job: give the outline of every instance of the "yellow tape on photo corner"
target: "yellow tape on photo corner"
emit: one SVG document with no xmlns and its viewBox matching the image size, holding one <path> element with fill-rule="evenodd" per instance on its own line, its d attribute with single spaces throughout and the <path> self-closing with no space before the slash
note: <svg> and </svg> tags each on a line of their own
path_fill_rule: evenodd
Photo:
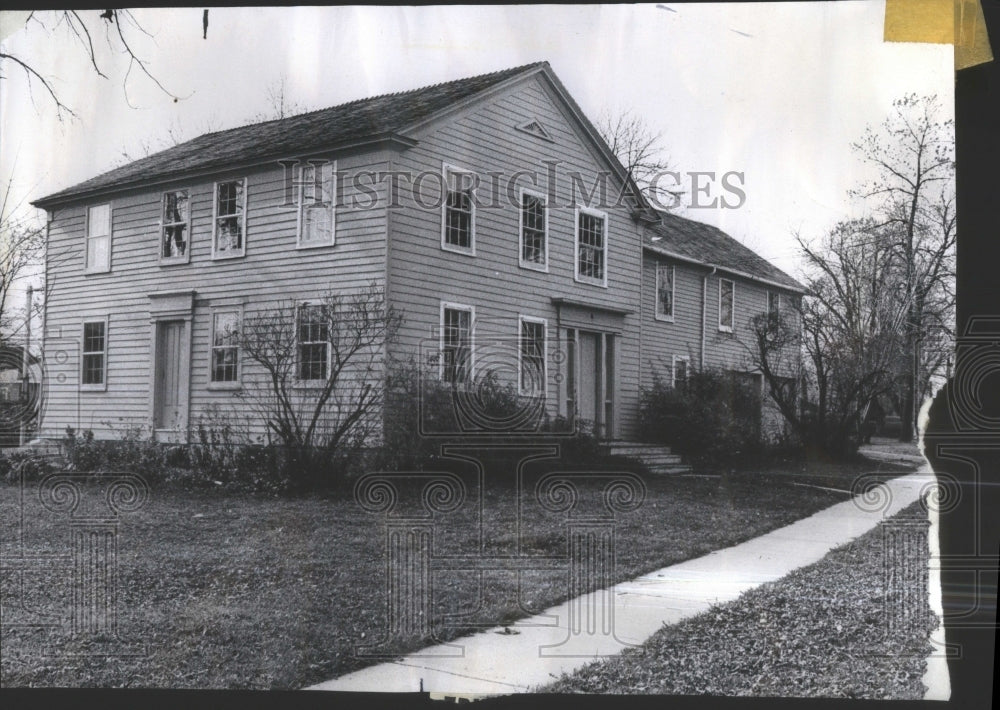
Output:
<svg viewBox="0 0 1000 710">
<path fill-rule="evenodd" d="M 956 70 L 992 61 L 993 57 L 991 51 L 980 0 L 886 0 L 884 23 L 884 41 L 953 44 Z"/>
</svg>

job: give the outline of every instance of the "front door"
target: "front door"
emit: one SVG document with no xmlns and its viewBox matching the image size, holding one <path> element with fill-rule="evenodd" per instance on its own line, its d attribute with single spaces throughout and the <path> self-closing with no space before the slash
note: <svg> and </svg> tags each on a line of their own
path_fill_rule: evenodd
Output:
<svg viewBox="0 0 1000 710">
<path fill-rule="evenodd" d="M 163 321 L 157 324 L 157 333 L 154 401 L 154 428 L 159 429 L 175 430 L 182 428 L 184 417 L 182 395 L 182 351 L 184 321 Z"/>
<path fill-rule="evenodd" d="M 576 334 L 576 362 L 570 362 L 576 371 L 571 374 L 571 380 L 576 385 L 576 414 L 598 437 L 609 437 L 613 431 L 612 419 L 613 411 L 613 375 L 611 365 L 613 361 L 612 350 L 613 336 L 609 334 L 579 330 Z"/>
<path fill-rule="evenodd" d="M 599 363 L 600 359 L 600 339 L 599 334 L 581 331 L 578 340 L 579 362 L 580 369 L 578 382 L 578 398 L 579 408 L 578 413 L 581 419 L 593 426 L 596 434 L 599 409 L 599 396 L 598 392 L 600 379 Z"/>
</svg>

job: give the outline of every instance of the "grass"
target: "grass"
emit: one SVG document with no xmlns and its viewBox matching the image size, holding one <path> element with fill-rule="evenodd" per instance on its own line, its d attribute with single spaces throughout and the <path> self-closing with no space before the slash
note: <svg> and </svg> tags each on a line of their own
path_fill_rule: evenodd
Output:
<svg viewBox="0 0 1000 710">
<path fill-rule="evenodd" d="M 0 579 L 3 620 L 0 668 L 3 686 L 231 688 L 297 688 L 332 678 L 376 661 L 357 657 L 355 648 L 381 637 L 386 630 L 384 517 L 363 511 L 348 493 L 326 497 L 267 499 L 212 490 L 193 492 L 155 488 L 144 508 L 121 516 L 118 547 L 118 626 L 121 643 L 104 647 L 69 636 L 70 588 L 69 573 L 41 570 L 22 574 L 5 568 Z M 647 477 L 646 500 L 637 510 L 618 515 L 615 580 L 623 580 L 760 535 L 847 498 L 847 493 L 796 484 L 807 483 L 848 490 L 855 475 L 873 472 L 888 478 L 906 470 L 887 464 L 857 463 L 849 465 L 817 464 L 729 474 L 713 478 Z M 442 641 L 542 610 L 568 597 L 565 570 L 521 573 L 500 569 L 479 574 L 472 570 L 434 574 L 433 634 Z M 517 551 L 516 495 L 504 462 L 492 461 L 483 474 L 487 484 L 480 500 L 473 467 L 457 468 L 469 486 L 469 501 L 434 520 L 435 553 L 474 555 L 481 528 L 484 555 L 509 555 Z M 540 461 L 526 467 L 527 494 L 522 494 L 520 538 L 526 554 L 565 556 L 566 514 L 544 511 L 530 494 L 536 479 L 552 466 Z M 67 552 L 68 517 L 43 511 L 30 484 L 24 510 L 24 547 L 29 554 Z M 18 555 L 18 487 L 12 484 L 0 485 L 0 559 L 9 560 Z M 393 653 L 413 651 L 434 639 L 413 636 L 396 641 Z M 48 630 L 12 626 L 48 614 L 57 624 Z M 89 483 L 81 509 L 103 505 L 99 486 Z M 581 504 L 600 495 L 600 486 L 581 483 Z M 115 653 L 146 644 L 145 654 L 128 658 Z M 460 615 L 445 626 L 444 613 Z"/>
<path fill-rule="evenodd" d="M 929 551 L 926 544 L 913 550 L 905 566 L 914 574 L 904 582 L 907 591 L 921 589 L 911 597 L 913 613 L 897 630 L 887 632 L 887 621 L 894 599 L 885 602 L 885 552 L 882 529 L 878 527 L 828 554 L 820 561 L 748 592 L 736 600 L 661 630 L 638 649 L 629 649 L 612 659 L 587 666 L 546 688 L 544 692 L 711 695 L 780 697 L 822 697 L 920 700 L 925 690 L 921 680 L 931 648 L 927 637 L 938 621 L 928 605 L 925 572 Z M 926 519 L 926 512 L 918 501 L 895 516 Z"/>
<path fill-rule="evenodd" d="M 862 446 L 877 446 L 880 451 L 892 454 L 912 456 L 921 456 L 921 451 L 916 441 L 908 442 L 901 442 L 894 438 L 873 436 L 869 445 Z"/>
</svg>

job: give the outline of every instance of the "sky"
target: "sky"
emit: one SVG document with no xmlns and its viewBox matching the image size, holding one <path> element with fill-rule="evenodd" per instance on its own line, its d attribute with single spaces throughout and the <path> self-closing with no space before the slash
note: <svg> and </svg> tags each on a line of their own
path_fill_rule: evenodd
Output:
<svg viewBox="0 0 1000 710">
<path fill-rule="evenodd" d="M 952 46 L 882 42 L 883 0 L 857 0 L 848 2 L 602 5 L 211 8 L 207 39 L 202 38 L 202 8 L 146 9 L 132 11 L 151 38 L 129 27 L 134 51 L 177 101 L 132 67 L 131 74 L 115 40 L 107 41 L 96 11 L 89 11 L 98 65 L 109 78 L 100 77 L 65 26 L 46 29 L 17 12 L 2 13 L 3 51 L 31 62 L 79 117 L 59 120 L 54 106 L 37 82 L 31 88 L 20 70 L 5 61 L 0 89 L 0 176 L 11 185 L 12 203 L 33 214 L 27 202 L 94 176 L 171 142 L 169 136 L 192 138 L 204 132 L 241 125 L 270 108 L 268 94 L 284 77 L 286 100 L 305 111 L 546 59 L 592 121 L 606 112 L 631 111 L 662 137 L 665 156 L 678 171 L 741 172 L 746 199 L 738 209 L 680 209 L 682 215 L 716 225 L 794 276 L 799 271 L 793 234 L 816 237 L 861 206 L 848 203 L 847 191 L 868 175 L 849 145 L 888 114 L 893 100 L 909 92 L 939 95 L 946 119 L 954 114 Z"/>
</svg>

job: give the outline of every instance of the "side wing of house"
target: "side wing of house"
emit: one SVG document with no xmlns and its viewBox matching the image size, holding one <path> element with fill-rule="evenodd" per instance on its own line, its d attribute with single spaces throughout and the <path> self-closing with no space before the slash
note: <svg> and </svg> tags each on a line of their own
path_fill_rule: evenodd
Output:
<svg viewBox="0 0 1000 710">
<path fill-rule="evenodd" d="M 796 307 L 800 295 L 790 289 L 749 279 L 740 275 L 647 251 L 643 260 L 641 327 L 642 331 L 642 386 L 649 389 L 657 378 L 668 384 L 674 384 L 693 369 L 715 369 L 745 374 L 760 384 L 764 401 L 763 424 L 768 431 L 781 429 L 781 417 L 768 396 L 752 356 L 754 346 L 752 320 L 776 306 L 795 332 L 800 331 L 800 317 Z M 791 381 L 798 376 L 799 350 L 791 345 L 780 354 L 780 370 Z"/>
<path fill-rule="evenodd" d="M 634 429 L 639 385 L 638 297 L 641 271 L 641 234 L 626 205 L 616 203 L 621 184 L 545 74 L 537 72 L 411 132 L 419 144 L 400 153 L 393 169 L 421 179 L 401 188 L 399 209 L 390 209 L 389 277 L 392 300 L 407 313 L 399 352 L 422 352 L 423 363 L 446 381 L 459 381 L 491 371 L 526 394 L 544 394 L 548 413 L 570 417 L 575 413 L 604 436 L 628 437 Z M 476 184 L 470 201 L 465 186 Z M 599 193 L 602 182 L 607 188 L 603 199 Z M 464 356 L 467 341 L 471 357 Z"/>
<path fill-rule="evenodd" d="M 384 170 L 389 164 L 388 153 L 312 156 L 327 168 L 316 168 L 327 186 L 337 186 L 338 205 L 308 203 L 311 214 L 301 215 L 298 185 L 289 186 L 286 166 L 275 163 L 199 176 L 59 206 L 50 211 L 47 276 L 49 286 L 44 333 L 46 400 L 41 435 L 60 438 L 67 428 L 93 431 L 98 437 L 115 436 L 129 429 L 156 430 L 161 439 L 185 438 L 213 409 L 241 421 L 255 437 L 268 434 L 247 393 L 249 381 L 262 379 L 263 371 L 233 345 L 231 327 L 265 310 L 292 307 L 322 298 L 328 290 L 343 292 L 384 283 L 386 220 L 381 186 L 333 182 L 333 168 L 350 173 Z"/>
</svg>

